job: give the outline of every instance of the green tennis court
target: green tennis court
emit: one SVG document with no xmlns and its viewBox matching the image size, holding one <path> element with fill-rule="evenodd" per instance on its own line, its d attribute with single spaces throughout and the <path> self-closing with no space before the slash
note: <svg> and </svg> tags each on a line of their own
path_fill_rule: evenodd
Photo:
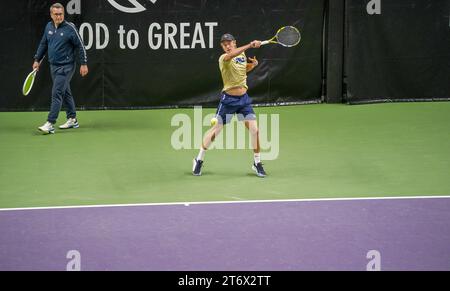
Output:
<svg viewBox="0 0 450 291">
<path fill-rule="evenodd" d="M 419 103 L 393 103 L 355 106 L 318 104 L 313 105 L 255 108 L 257 114 L 279 114 L 280 126 L 279 155 L 276 160 L 264 162 L 269 176 L 263 179 L 256 177 L 251 169 L 252 155 L 249 150 L 209 150 L 206 156 L 203 176 L 195 177 L 191 175 L 192 159 L 199 150 L 175 150 L 171 145 L 171 136 L 176 128 L 171 126 L 171 118 L 180 112 L 193 116 L 193 109 L 140 110 L 130 111 L 79 111 L 80 128 L 66 131 L 58 130 L 55 135 L 43 136 L 35 129 L 47 115 L 42 112 L 0 112 L 0 208 L 166 202 L 248 200 L 399 196 L 446 195 L 450 194 L 450 102 Z M 202 114 L 212 113 L 215 109 L 205 109 Z"/>
</svg>

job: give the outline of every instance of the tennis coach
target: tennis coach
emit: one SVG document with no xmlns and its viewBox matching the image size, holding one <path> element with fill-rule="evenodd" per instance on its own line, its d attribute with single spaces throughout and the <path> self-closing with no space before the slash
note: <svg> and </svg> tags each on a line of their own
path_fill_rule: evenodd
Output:
<svg viewBox="0 0 450 291">
<path fill-rule="evenodd" d="M 52 19 L 46 26 L 40 44 L 34 57 L 33 69 L 39 69 L 39 61 L 43 58 L 47 51 L 50 65 L 51 75 L 53 81 L 51 107 L 46 123 L 38 129 L 45 134 L 54 133 L 55 131 L 53 126 L 56 122 L 63 103 L 66 107 L 67 119 L 65 124 L 58 126 L 62 129 L 75 128 L 79 127 L 76 115 L 75 104 L 70 87 L 70 82 L 76 69 L 75 56 L 76 51 L 79 51 L 80 67 L 80 73 L 82 77 L 88 75 L 87 57 L 85 48 L 80 36 L 74 24 L 64 20 L 64 6 L 59 3 L 55 3 L 50 8 L 50 15 Z"/>
</svg>

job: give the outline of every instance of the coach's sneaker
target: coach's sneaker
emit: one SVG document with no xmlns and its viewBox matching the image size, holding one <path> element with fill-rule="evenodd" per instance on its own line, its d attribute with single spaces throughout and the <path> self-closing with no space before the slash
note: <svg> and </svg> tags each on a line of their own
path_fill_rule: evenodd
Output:
<svg viewBox="0 0 450 291">
<path fill-rule="evenodd" d="M 67 122 L 59 126 L 60 130 L 61 129 L 78 128 L 79 126 L 78 122 L 76 118 L 70 118 L 66 121 Z"/>
<path fill-rule="evenodd" d="M 203 160 L 197 160 L 197 158 L 196 157 L 193 161 L 193 167 L 192 171 L 194 176 L 201 176 L 201 169 L 203 164 Z"/>
<path fill-rule="evenodd" d="M 264 170 L 263 166 L 261 162 L 257 163 L 258 164 L 253 163 L 252 168 L 256 173 L 258 177 L 264 177 L 266 176 L 266 172 Z"/>
<path fill-rule="evenodd" d="M 53 124 L 47 121 L 43 126 L 37 128 L 39 129 L 39 130 L 45 134 L 51 134 L 55 133 L 55 128 L 54 130 Z"/>
</svg>

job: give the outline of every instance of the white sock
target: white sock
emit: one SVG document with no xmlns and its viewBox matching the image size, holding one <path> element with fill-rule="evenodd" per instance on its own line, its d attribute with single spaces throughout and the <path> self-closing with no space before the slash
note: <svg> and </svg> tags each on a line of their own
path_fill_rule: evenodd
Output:
<svg viewBox="0 0 450 291">
<path fill-rule="evenodd" d="M 260 153 L 254 153 L 254 160 L 255 164 L 257 164 L 261 162 L 260 157 Z"/>
<path fill-rule="evenodd" d="M 202 148 L 204 147 L 201 147 L 199 153 L 197 157 L 197 160 L 204 160 L 204 158 L 206 151 L 206 150 Z"/>
</svg>

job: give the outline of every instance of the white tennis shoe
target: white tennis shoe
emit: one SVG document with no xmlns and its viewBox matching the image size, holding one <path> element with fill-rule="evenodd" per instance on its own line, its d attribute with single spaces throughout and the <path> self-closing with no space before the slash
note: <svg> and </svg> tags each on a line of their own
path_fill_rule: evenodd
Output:
<svg viewBox="0 0 450 291">
<path fill-rule="evenodd" d="M 78 122 L 76 118 L 70 118 L 66 121 L 67 122 L 59 126 L 60 130 L 61 129 L 78 128 L 79 126 Z"/>
<path fill-rule="evenodd" d="M 53 124 L 47 121 L 43 126 L 37 128 L 43 133 L 46 134 L 51 134 L 55 133 L 55 128 L 54 130 Z"/>
</svg>

